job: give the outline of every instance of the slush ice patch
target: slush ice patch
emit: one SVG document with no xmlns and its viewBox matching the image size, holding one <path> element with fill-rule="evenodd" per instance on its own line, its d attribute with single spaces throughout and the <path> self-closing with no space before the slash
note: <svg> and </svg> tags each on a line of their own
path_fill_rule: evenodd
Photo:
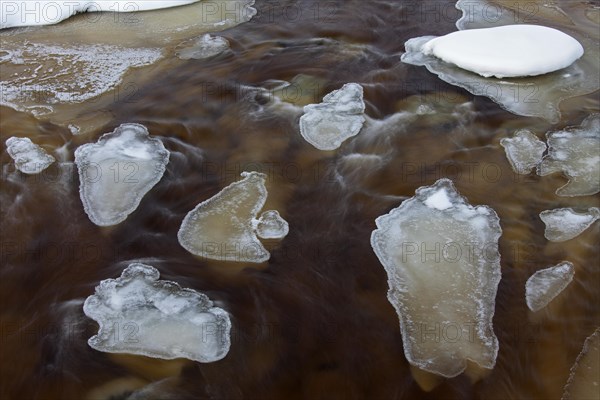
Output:
<svg viewBox="0 0 600 400">
<path fill-rule="evenodd" d="M 528 308 L 535 312 L 543 308 L 547 305 L 567 287 L 574 277 L 574 267 L 572 263 L 564 261 L 555 266 L 540 270 L 534 273 L 526 282 L 526 301 Z"/>
<path fill-rule="evenodd" d="M 533 168 L 538 166 L 546 149 L 546 144 L 540 140 L 531 132 L 527 130 L 521 130 L 516 132 L 513 138 L 503 138 L 500 142 L 501 146 L 504 147 L 506 155 L 515 173 L 522 174 L 529 174 Z"/>
<path fill-rule="evenodd" d="M 572 239 L 576 237 L 591 226 L 596 221 L 600 218 L 600 209 L 596 207 L 591 207 L 586 212 L 580 213 L 575 211 L 571 208 L 565 208 L 542 211 L 540 214 L 540 218 L 546 226 L 544 236 L 549 240 L 555 242 L 562 242 Z"/>
<path fill-rule="evenodd" d="M 195 40 L 190 46 L 181 48 L 177 53 L 178 57 L 183 60 L 196 59 L 207 59 L 218 55 L 228 50 L 229 48 L 229 43 L 225 38 L 218 36 L 211 36 L 210 34 L 206 34 Z"/>
<path fill-rule="evenodd" d="M 24 138 L 10 137 L 5 143 L 7 147 L 7 151 L 11 158 L 14 160 L 16 168 L 20 171 L 27 174 L 38 174 L 55 162 L 55 158 L 50 155 L 42 148 L 34 143 L 28 138 Z"/>
</svg>

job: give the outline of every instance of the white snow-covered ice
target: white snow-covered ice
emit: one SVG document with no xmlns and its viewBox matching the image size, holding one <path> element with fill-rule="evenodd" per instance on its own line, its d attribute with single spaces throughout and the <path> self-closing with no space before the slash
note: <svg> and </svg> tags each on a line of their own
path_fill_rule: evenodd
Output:
<svg viewBox="0 0 600 400">
<path fill-rule="evenodd" d="M 183 47 L 177 51 L 178 58 L 186 60 L 193 59 L 205 59 L 213 57 L 222 53 L 229 49 L 229 42 L 224 38 L 220 36 L 212 36 L 209 34 L 204 34 L 199 38 L 195 39 L 189 46 Z"/>
<path fill-rule="evenodd" d="M 447 62 L 485 77 L 519 77 L 541 75 L 567 67 L 582 56 L 584 52 L 582 45 L 574 38 L 558 30 L 545 26 L 521 24 L 478 29 L 474 29 L 458 31 L 432 39 L 423 45 L 422 50 L 426 55 L 433 55 Z"/>
<path fill-rule="evenodd" d="M 75 162 L 78 168 L 80 183 L 80 195 L 85 211 L 93 223 L 100 226 L 108 226 L 115 225 L 125 220 L 138 206 L 144 196 L 162 177 L 169 159 L 170 152 L 165 148 L 161 140 L 150 137 L 147 128 L 139 124 L 128 123 L 117 127 L 113 132 L 105 134 L 95 143 L 86 144 L 76 149 L 75 154 Z"/>
<path fill-rule="evenodd" d="M 188 288 L 181 288 L 176 282 L 159 280 L 160 275 L 158 270 L 151 266 L 139 263 L 132 263 L 123 272 L 119 278 L 103 280 L 96 288 L 95 293 L 87 298 L 83 307 L 84 313 L 99 323 L 99 331 L 87 341 L 91 347 L 102 352 L 134 354 L 163 359 L 185 358 L 204 363 L 217 361 L 225 357 L 229 351 L 231 322 L 228 313 L 224 310 L 214 306 L 211 300 L 204 294 Z"/>
<path fill-rule="evenodd" d="M 529 309 L 535 312 L 545 307 L 564 290 L 573 279 L 575 273 L 573 264 L 567 261 L 563 261 L 555 266 L 537 271 L 526 281 L 526 302 Z"/>
<path fill-rule="evenodd" d="M 261 243 L 257 236 L 267 239 L 272 238 L 280 239 L 286 236 L 289 230 L 288 223 L 274 210 L 265 211 L 257 220 L 258 214 L 265 204 L 268 194 L 265 183 L 267 175 L 257 172 L 242 172 L 242 180 L 234 182 L 209 199 L 202 202 L 186 215 L 178 233 L 180 245 L 193 254 L 203 257 L 216 260 L 260 263 L 266 261 L 270 258 L 270 254 Z"/>
<path fill-rule="evenodd" d="M 86 0 L 67 0 L 63 1 L 57 0 L 39 0 L 29 1 L 3 1 L 0 5 L 0 29 L 15 27 L 47 25 L 55 24 L 67 19 L 76 14 L 87 12 L 130 12 L 154 10 L 185 5 L 201 1 L 199 0 L 169 0 L 165 1 L 147 0 L 137 0 L 133 1 L 127 0 L 96 1 Z"/>
<path fill-rule="evenodd" d="M 577 212 L 571 208 L 564 208 L 542 211 L 540 214 L 540 218 L 546 226 L 544 235 L 549 241 L 558 242 L 566 241 L 576 237 L 590 227 L 596 221 L 600 218 L 600 209 L 596 207 L 592 207 L 584 212 Z"/>
<path fill-rule="evenodd" d="M 557 172 L 562 172 L 570 181 L 555 192 L 560 196 L 579 196 L 592 195 L 600 192 L 600 114 L 592 114 L 583 121 L 580 127 L 569 128 L 564 130 L 547 133 L 548 153 L 543 159 L 538 168 L 538 175 L 545 176 Z"/>
<path fill-rule="evenodd" d="M 498 350 L 498 343 L 492 325 L 497 287 L 501 277 L 498 241 L 502 232 L 495 211 L 487 206 L 472 206 L 458 193 L 450 180 L 443 178 L 432 185 L 416 189 L 416 195 L 376 220 L 377 229 L 371 235 L 371 246 L 387 272 L 389 289 L 387 297 L 398 313 L 406 358 L 411 364 L 421 369 L 446 377 L 456 376 L 467 368 L 467 359 L 488 370 L 494 367 Z"/>
<path fill-rule="evenodd" d="M 364 113 L 365 105 L 363 98 L 363 89 L 361 85 L 354 83 L 348 83 L 328 94 L 324 97 L 322 103 L 316 104 L 310 104 L 304 107 L 304 114 L 300 119 L 300 132 L 304 139 L 319 150 L 334 150 L 340 147 L 343 142 L 349 138 L 358 135 L 365 121 Z"/>
<path fill-rule="evenodd" d="M 542 160 L 543 154 L 546 150 L 546 144 L 537 138 L 538 137 L 528 130 L 518 130 L 512 138 L 503 138 L 500 142 L 501 146 L 504 147 L 506 155 L 514 171 L 519 174 L 529 174 L 533 168 L 537 167 Z"/>
<path fill-rule="evenodd" d="M 51 164 L 55 162 L 55 158 L 47 153 L 43 148 L 35 144 L 28 138 L 11 137 L 5 141 L 7 152 L 14 161 L 17 169 L 26 174 L 37 174 L 48 168 Z"/>
</svg>

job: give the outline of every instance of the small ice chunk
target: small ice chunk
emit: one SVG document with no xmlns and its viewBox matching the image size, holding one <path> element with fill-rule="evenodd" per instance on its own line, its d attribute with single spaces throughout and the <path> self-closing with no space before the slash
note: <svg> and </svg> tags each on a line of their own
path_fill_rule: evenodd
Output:
<svg viewBox="0 0 600 400">
<path fill-rule="evenodd" d="M 203 257 L 217 260 L 260 263 L 266 261 L 270 258 L 270 254 L 264 247 L 258 238 L 257 233 L 264 238 L 283 238 L 288 232 L 288 223 L 282 219 L 276 211 L 266 211 L 258 221 L 256 217 L 265 204 L 268 194 L 265 184 L 266 175 L 256 172 L 242 172 L 243 179 L 228 186 L 211 198 L 202 202 L 186 215 L 178 232 L 178 238 L 181 246 L 193 254 Z"/>
<path fill-rule="evenodd" d="M 469 359 L 484 368 L 494 368 L 499 345 L 492 326 L 497 287 L 501 276 L 498 240 L 502 232 L 495 211 L 487 206 L 472 206 L 457 192 L 450 179 L 440 179 L 433 185 L 417 189 L 416 195 L 376 220 L 377 229 L 371 235 L 371 246 L 388 274 L 388 299 L 398 313 L 406 357 L 411 364 L 424 370 L 446 377 L 454 377 L 464 371 Z"/>
<path fill-rule="evenodd" d="M 425 44 L 422 49 L 423 53 L 427 55 L 433 55 L 447 62 L 485 77 L 513 77 L 534 76 L 549 73 L 567 67 L 582 56 L 584 52 L 582 45 L 574 38 L 558 30 L 549 27 L 534 25 L 519 24 L 477 29 L 464 30 L 453 32 L 444 36 L 434 38 Z"/>
<path fill-rule="evenodd" d="M 595 400 L 600 399 L 600 328 L 597 328 L 594 333 L 585 340 L 583 347 L 575 362 L 571 368 L 569 378 L 565 387 L 562 400 L 575 400 L 586 399 Z"/>
<path fill-rule="evenodd" d="M 274 210 L 269 210 L 262 213 L 256 224 L 256 232 L 258 236 L 263 239 L 280 239 L 285 237 L 289 232 L 289 224 L 280 215 L 278 211 Z"/>
<path fill-rule="evenodd" d="M 225 38 L 218 36 L 211 36 L 210 34 L 206 34 L 195 40 L 191 46 L 180 49 L 177 53 L 178 57 L 183 60 L 196 59 L 205 59 L 213 57 L 220 54 L 229 49 L 229 43 Z"/>
<path fill-rule="evenodd" d="M 55 162 L 55 158 L 47 153 L 44 149 L 34 143 L 28 138 L 11 137 L 5 141 L 7 148 L 7 152 L 14 161 L 17 169 L 26 174 L 37 174 L 48 168 L 51 164 Z"/>
<path fill-rule="evenodd" d="M 591 226 L 594 222 L 600 219 L 600 209 L 596 207 L 591 207 L 585 212 L 579 213 L 570 208 L 564 208 L 542 211 L 540 214 L 540 218 L 546 226 L 544 235 L 549 241 L 558 242 L 566 241 L 576 237 Z"/>
<path fill-rule="evenodd" d="M 526 302 L 529 309 L 535 312 L 543 308 L 547 305 L 567 287 L 574 277 L 574 267 L 572 263 L 564 261 L 555 266 L 540 270 L 534 273 L 526 282 Z"/>
<path fill-rule="evenodd" d="M 364 113 L 365 109 L 365 104 L 363 100 L 363 89 L 361 85 L 354 83 L 348 83 L 341 88 L 326 95 L 321 104 L 310 104 L 304 107 L 304 114 L 300 119 L 300 132 L 303 138 L 319 150 L 334 150 L 340 147 L 342 143 L 349 138 L 358 135 L 365 121 Z"/>
<path fill-rule="evenodd" d="M 154 267 L 139 263 L 132 263 L 123 272 L 120 278 L 104 280 L 96 287 L 95 294 L 87 298 L 83 307 L 84 313 L 99 323 L 99 332 L 88 340 L 88 344 L 94 349 L 105 352 L 134 354 L 163 359 L 185 358 L 200 362 L 213 362 L 224 358 L 229 351 L 231 322 L 228 313 L 222 309 L 214 306 L 211 300 L 204 294 L 191 289 L 181 288 L 176 282 L 159 280 L 160 274 Z"/>
<path fill-rule="evenodd" d="M 504 147 L 506 155 L 515 173 L 526 175 L 530 173 L 531 169 L 538 166 L 546 149 L 546 144 L 540 140 L 530 130 L 520 130 L 515 133 L 514 138 L 503 138 L 500 142 L 501 146 Z"/>
<path fill-rule="evenodd" d="M 592 114 L 582 122 L 581 127 L 547 133 L 547 138 L 549 150 L 547 155 L 543 159 L 538 168 L 538 174 L 543 176 L 558 172 L 562 172 L 569 178 L 569 182 L 557 190 L 556 194 L 560 196 L 575 196 L 592 195 L 600 192 L 600 114 Z"/>
<path fill-rule="evenodd" d="M 127 123 L 118 127 L 111 133 L 104 134 L 96 143 L 83 145 L 75 150 L 75 162 L 78 168 L 80 183 L 80 195 L 85 211 L 93 223 L 100 226 L 108 226 L 115 225 L 125 220 L 129 214 L 135 211 L 143 197 L 162 177 L 169 159 L 170 154 L 159 139 L 150 137 L 147 128 L 139 124 Z"/>
<path fill-rule="evenodd" d="M 148 0 L 139 0 L 135 1 L 125 0 L 101 1 L 92 1 L 88 0 L 74 1 L 39 0 L 35 1 L 14 2 L 2 4 L 0 17 L 0 29 L 15 27 L 29 26 L 50 25 L 58 23 L 78 13 L 103 11 L 114 12 L 123 12 L 142 11 L 160 9 L 190 4 L 201 0 L 170 0 L 166 1 Z"/>
</svg>

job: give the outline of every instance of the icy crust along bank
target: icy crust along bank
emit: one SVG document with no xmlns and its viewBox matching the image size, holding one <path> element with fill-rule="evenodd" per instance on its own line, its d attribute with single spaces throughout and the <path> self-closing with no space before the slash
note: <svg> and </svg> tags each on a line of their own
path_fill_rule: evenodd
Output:
<svg viewBox="0 0 600 400">
<path fill-rule="evenodd" d="M 561 172 L 569 178 L 568 183 L 557 190 L 556 194 L 560 196 L 577 196 L 592 195 L 600 192 L 600 114 L 592 114 L 583 121 L 581 126 L 560 131 L 547 133 L 548 153 L 543 159 L 538 168 L 538 174 L 544 176 L 557 172 Z"/>
<path fill-rule="evenodd" d="M 80 182 L 80 195 L 85 211 L 92 222 L 100 226 L 108 226 L 115 225 L 125 220 L 138 206 L 144 196 L 162 177 L 169 160 L 170 153 L 165 148 L 161 140 L 150 137 L 147 128 L 139 124 L 127 123 L 118 127 L 111 133 L 104 134 L 96 143 L 83 145 L 75 150 L 75 160 L 78 170 Z"/>
<path fill-rule="evenodd" d="M 516 132 L 513 138 L 503 138 L 500 142 L 501 146 L 505 149 L 506 156 L 514 171 L 519 174 L 529 174 L 533 168 L 537 167 L 542 160 L 543 153 L 545 152 L 547 147 L 545 143 L 537 138 L 533 133 L 527 130 L 521 130 Z"/>
<path fill-rule="evenodd" d="M 544 211 L 540 213 L 540 218 L 546 226 L 544 235 L 549 241 L 560 242 L 566 241 L 576 237 L 590 227 L 596 221 L 600 218 L 600 209 L 596 207 L 591 207 L 585 212 L 577 212 L 571 208 L 564 208 Z"/>
<path fill-rule="evenodd" d="M 387 297 L 398 313 L 406 357 L 411 364 L 424 370 L 446 377 L 453 377 L 465 371 L 468 359 L 489 370 L 494 367 L 498 350 L 498 343 L 492 325 L 497 287 L 501 277 L 498 241 L 501 234 L 499 219 L 494 210 L 486 206 L 471 206 L 456 190 L 449 179 L 440 179 L 434 185 L 417 189 L 416 195 L 376 220 L 377 229 L 371 235 L 371 246 L 387 272 L 389 289 Z"/>
<path fill-rule="evenodd" d="M 558 30 L 543 26 L 522 24 L 458 31 L 432 39 L 423 45 L 422 50 L 425 55 L 433 55 L 447 62 L 485 77 L 519 77 L 540 75 L 566 68 L 583 55 L 584 50 L 581 44 L 574 38 Z"/>
<path fill-rule="evenodd" d="M 201 0 L 169 0 L 165 1 L 145 0 L 102 0 L 92 1 L 84 0 L 66 1 L 42 0 L 30 1 L 3 1 L 0 7 L 0 29 L 15 27 L 29 26 L 48 25 L 56 24 L 71 17 L 76 14 L 87 12 L 130 12 L 154 10 L 186 5 L 200 1 Z"/>
<path fill-rule="evenodd" d="M 555 266 L 540 270 L 534 273 L 526 282 L 526 302 L 529 309 L 535 312 L 545 307 L 564 290 L 573 279 L 575 271 L 572 263 L 564 261 Z"/>
<path fill-rule="evenodd" d="M 349 138 L 358 135 L 365 121 L 364 113 L 365 105 L 363 98 L 363 89 L 361 85 L 354 83 L 348 83 L 341 88 L 326 95 L 321 104 L 310 104 L 304 107 L 304 114 L 300 119 L 300 132 L 304 139 L 319 150 L 334 150 L 340 147 L 343 142 Z"/>
<path fill-rule="evenodd" d="M 28 138 L 9 137 L 5 142 L 9 156 L 14 160 L 16 168 L 20 171 L 26 174 L 37 174 L 43 171 L 55 162 L 55 158 L 47 153 L 44 149 L 34 143 Z"/>
<path fill-rule="evenodd" d="M 599 399 L 600 381 L 600 328 L 597 328 L 593 334 L 588 337 L 585 341 L 582 349 L 570 371 L 571 373 L 565 386 L 563 395 L 561 400 Z"/>
<path fill-rule="evenodd" d="M 164 359 L 186 358 L 195 361 L 207 363 L 217 361 L 225 357 L 229 351 L 231 323 L 228 313 L 222 309 L 214 306 L 206 295 L 191 289 L 181 288 L 176 282 L 159 280 L 160 274 L 154 267 L 139 263 L 132 263 L 123 272 L 120 278 L 101 281 L 96 288 L 95 294 L 87 298 L 83 307 L 84 313 L 99 323 L 99 333 L 88 340 L 88 344 L 96 350 L 113 353 L 126 353 Z"/>
<path fill-rule="evenodd" d="M 181 245 L 192 254 L 215 260 L 260 263 L 266 261 L 270 258 L 270 254 L 261 243 L 257 236 L 266 239 L 282 239 L 289 233 L 288 223 L 274 210 L 265 211 L 257 220 L 258 214 L 265 204 L 268 194 L 265 184 L 266 175 L 256 172 L 242 172 L 243 179 L 228 186 L 211 198 L 199 204 L 191 211 L 185 217 L 178 233 L 178 239 Z"/>
</svg>

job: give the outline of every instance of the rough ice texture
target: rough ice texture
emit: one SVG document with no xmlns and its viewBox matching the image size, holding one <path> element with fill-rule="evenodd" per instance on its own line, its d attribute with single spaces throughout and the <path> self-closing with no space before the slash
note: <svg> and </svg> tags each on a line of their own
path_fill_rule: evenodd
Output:
<svg viewBox="0 0 600 400">
<path fill-rule="evenodd" d="M 103 135 L 96 143 L 83 145 L 75 150 L 75 162 L 78 168 L 80 183 L 80 195 L 85 211 L 93 223 L 100 226 L 108 226 L 115 225 L 125 220 L 138 206 L 143 197 L 162 177 L 169 159 L 169 152 L 159 139 L 150 137 L 147 129 L 143 125 L 135 124 L 123 124 L 110 133 Z"/>
<path fill-rule="evenodd" d="M 595 400 L 600 399 L 600 328 L 597 328 L 595 332 L 586 339 L 582 349 L 570 371 L 570 376 L 564 389 L 562 400 L 577 400 L 586 399 Z"/>
<path fill-rule="evenodd" d="M 303 138 L 319 150 L 334 150 L 340 147 L 343 142 L 349 138 L 358 135 L 365 121 L 364 113 L 365 109 L 363 98 L 363 89 L 361 85 L 354 83 L 348 83 L 341 88 L 330 93 L 323 98 L 323 102 L 319 104 L 310 104 L 304 107 L 304 114 L 300 119 L 300 132 Z"/>
<path fill-rule="evenodd" d="M 258 238 L 257 233 L 264 238 L 283 238 L 288 232 L 288 224 L 279 215 L 276 211 L 267 211 L 257 220 L 258 214 L 265 204 L 268 194 L 265 184 L 266 175 L 256 172 L 242 172 L 243 179 L 231 184 L 211 198 L 202 202 L 186 215 L 178 233 L 178 238 L 181 245 L 191 253 L 203 257 L 217 260 L 260 263 L 266 261 L 270 258 L 270 254 L 264 247 Z"/>
<path fill-rule="evenodd" d="M 11 137 L 5 141 L 7 152 L 14 161 L 17 169 L 22 172 L 28 174 L 38 174 L 55 162 L 55 158 L 47 153 L 44 149 L 34 143 L 28 138 Z"/>
<path fill-rule="evenodd" d="M 212 36 L 209 34 L 205 34 L 193 42 L 190 46 L 181 48 L 177 53 L 178 57 L 185 60 L 192 59 L 205 59 L 213 57 L 222 53 L 229 49 L 229 43 L 225 38 L 218 36 Z"/>
<path fill-rule="evenodd" d="M 567 67 L 583 55 L 584 49 L 576 39 L 558 30 L 543 26 L 522 24 L 487 28 L 458 31 L 432 39 L 423 46 L 422 51 L 427 55 L 433 55 L 447 62 L 485 77 L 517 77 L 541 75 Z"/>
<path fill-rule="evenodd" d="M 579 128 L 573 128 L 565 130 L 547 133 L 547 140 L 549 149 L 548 153 L 543 159 L 538 168 L 538 174 L 544 176 L 557 172 L 561 172 L 568 177 L 569 182 L 557 190 L 556 194 L 560 196 L 577 196 L 592 195 L 600 192 L 600 114 L 593 114 L 585 119 Z"/>
<path fill-rule="evenodd" d="M 564 261 L 555 266 L 540 270 L 534 273 L 526 282 L 526 302 L 528 307 L 533 311 L 537 311 L 545 307 L 565 289 L 572 280 L 574 276 L 574 267 L 572 263 Z"/>
<path fill-rule="evenodd" d="M 147 0 L 138 0 L 134 1 L 128 0 L 96 1 L 84 0 L 74 1 L 40 0 L 34 1 L 9 2 L 1 7 L 0 29 L 15 27 L 30 26 L 50 25 L 58 23 L 78 13 L 106 11 L 111 12 L 128 12 L 152 10 L 172 7 L 190 4 L 201 0 L 169 0 L 165 1 Z"/>
<path fill-rule="evenodd" d="M 81 45 L 28 43 L 22 47 L 13 47 L 7 50 L 9 54 L 2 68 L 6 68 L 6 72 L 14 70 L 15 75 L 11 75 L 0 81 L 0 104 L 9 106 L 18 110 L 32 110 L 38 116 L 52 111 L 53 104 L 66 103 L 80 103 L 98 96 L 114 88 L 121 83 L 123 77 L 130 68 L 145 66 L 156 62 L 162 55 L 162 50 L 151 48 L 127 48 L 110 45 Z"/>
<path fill-rule="evenodd" d="M 229 351 L 231 323 L 227 312 L 215 306 L 206 295 L 191 289 L 181 288 L 176 282 L 159 280 L 160 274 L 154 267 L 139 263 L 132 263 L 123 272 L 120 278 L 104 280 L 96 287 L 95 294 L 86 299 L 83 308 L 86 315 L 99 323 L 99 332 L 88 340 L 89 345 L 99 351 L 114 353 L 125 353 L 165 359 L 185 358 L 200 362 L 213 362 L 224 358 Z"/>
<path fill-rule="evenodd" d="M 409 362 L 419 368 L 446 377 L 453 377 L 465 370 L 468 359 L 485 368 L 493 368 L 498 350 L 498 343 L 492 325 L 497 287 L 501 276 L 498 240 L 501 234 L 499 219 L 494 210 L 486 206 L 471 206 L 456 190 L 449 179 L 440 179 L 433 185 L 417 189 L 416 195 L 376 220 L 377 229 L 371 235 L 371 245 L 388 274 L 388 298 L 399 316 L 405 354 Z"/>
<path fill-rule="evenodd" d="M 544 235 L 549 241 L 560 242 L 566 241 L 576 237 L 592 225 L 596 221 L 600 218 L 600 209 L 596 207 L 591 207 L 585 212 L 581 213 L 577 212 L 571 208 L 565 208 L 542 211 L 540 214 L 540 218 L 546 226 Z"/>
<path fill-rule="evenodd" d="M 546 144 L 537 138 L 538 137 L 528 130 L 521 130 L 516 132 L 513 138 L 503 138 L 500 142 L 501 146 L 504 147 L 506 155 L 514 171 L 519 174 L 529 174 L 533 168 L 538 166 L 546 149 Z"/>
<path fill-rule="evenodd" d="M 590 36 L 573 29 L 573 22 L 566 22 L 556 27 L 576 38 L 584 48 L 584 55 L 568 67 L 554 72 L 533 77 L 511 78 L 497 79 L 484 77 L 446 62 L 435 56 L 425 54 L 422 50 L 424 45 L 436 37 L 432 36 L 416 37 L 405 42 L 406 53 L 402 55 L 401 60 L 406 63 L 425 67 L 444 81 L 464 89 L 475 95 L 488 97 L 508 111 L 520 115 L 544 118 L 552 123 L 560 122 L 560 111 L 559 104 L 562 100 L 595 92 L 600 88 L 600 68 L 598 68 L 598 60 L 600 53 L 596 40 Z M 456 25 L 459 31 L 497 26 L 509 25 L 521 20 L 523 16 L 501 5 L 484 0 L 457 0 L 456 7 L 462 11 L 463 15 Z M 548 8 L 544 5 L 540 4 L 544 11 L 554 12 L 560 15 L 560 8 Z M 540 13 L 539 25 L 546 25 L 555 22 L 544 20 L 544 14 Z"/>
</svg>

